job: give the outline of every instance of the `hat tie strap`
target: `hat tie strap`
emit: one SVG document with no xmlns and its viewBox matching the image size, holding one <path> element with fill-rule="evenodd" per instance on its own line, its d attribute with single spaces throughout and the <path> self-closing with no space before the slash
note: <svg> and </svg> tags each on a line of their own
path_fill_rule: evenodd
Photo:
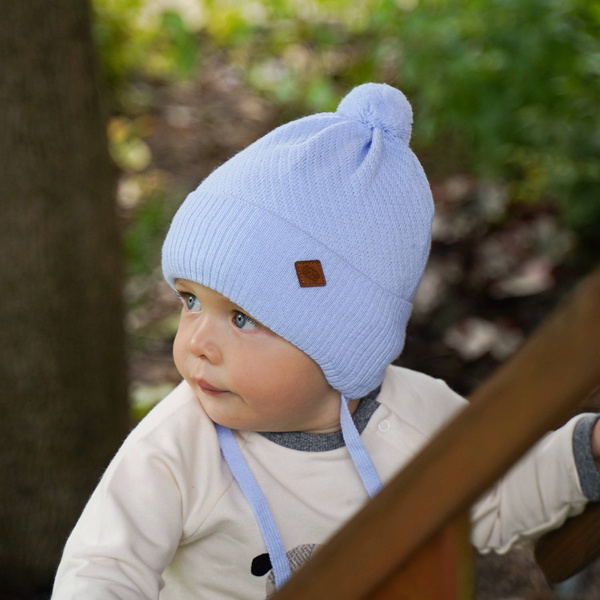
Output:
<svg viewBox="0 0 600 600">
<path fill-rule="evenodd" d="M 371 498 L 375 496 L 381 489 L 382 483 L 374 464 L 357 430 L 348 408 L 348 401 L 343 394 L 341 398 L 340 417 L 340 421 L 343 439 L 366 490 Z"/>
<path fill-rule="evenodd" d="M 291 569 L 282 539 L 267 502 L 241 451 L 232 431 L 228 428 L 215 423 L 217 433 L 221 451 L 233 475 L 250 505 L 257 521 L 272 565 L 276 588 L 279 589 L 291 575 Z M 382 484 L 373 462 L 365 446 L 360 437 L 348 408 L 348 401 L 343 394 L 341 398 L 340 421 L 343 439 L 366 490 L 370 497 L 374 496 L 380 491 Z"/>
<path fill-rule="evenodd" d="M 277 589 L 291 576 L 290 566 L 282 540 L 267 502 L 257 482 L 240 450 L 239 446 L 230 428 L 215 424 L 221 451 L 233 475 L 249 503 L 257 521 L 270 559 Z"/>
</svg>

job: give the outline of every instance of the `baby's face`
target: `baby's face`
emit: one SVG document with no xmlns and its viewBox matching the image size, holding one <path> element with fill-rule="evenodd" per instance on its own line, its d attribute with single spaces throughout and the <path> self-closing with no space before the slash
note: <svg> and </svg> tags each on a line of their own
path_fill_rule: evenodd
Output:
<svg viewBox="0 0 600 600">
<path fill-rule="evenodd" d="M 328 384 L 319 366 L 306 354 L 243 312 L 241 308 L 220 294 L 199 284 L 185 280 L 176 280 L 176 287 L 183 300 L 181 320 L 174 344 L 174 361 L 180 373 L 191 387 L 205 411 L 214 422 L 231 428 L 258 431 L 290 431 L 328 432 L 339 430 L 339 416 L 340 394 Z"/>
</svg>

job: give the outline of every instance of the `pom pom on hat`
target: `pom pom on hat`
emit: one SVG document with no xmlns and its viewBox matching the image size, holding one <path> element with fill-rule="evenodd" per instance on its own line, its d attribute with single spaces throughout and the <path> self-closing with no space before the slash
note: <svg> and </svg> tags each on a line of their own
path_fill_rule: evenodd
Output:
<svg viewBox="0 0 600 600">
<path fill-rule="evenodd" d="M 412 107 L 403 93 L 397 89 L 385 84 L 368 83 L 356 87 L 343 98 L 338 107 L 337 113 L 357 120 L 372 127 L 379 127 L 385 132 L 396 136 L 408 144 L 411 135 L 413 116 Z"/>
<path fill-rule="evenodd" d="M 172 286 L 176 277 L 198 282 L 224 295 L 269 328 L 310 356 L 321 368 L 330 385 L 350 399 L 362 397 L 381 384 L 385 370 L 402 349 L 413 298 L 423 272 L 430 248 L 433 201 L 428 183 L 420 163 L 408 145 L 413 117 L 410 105 L 402 92 L 384 84 L 364 84 L 351 91 L 340 103 L 337 112 L 315 114 L 282 125 L 240 152 L 208 176 L 187 198 L 175 215 L 163 247 L 163 274 Z M 309 266 L 308 280 L 298 270 L 298 265 Z"/>
</svg>

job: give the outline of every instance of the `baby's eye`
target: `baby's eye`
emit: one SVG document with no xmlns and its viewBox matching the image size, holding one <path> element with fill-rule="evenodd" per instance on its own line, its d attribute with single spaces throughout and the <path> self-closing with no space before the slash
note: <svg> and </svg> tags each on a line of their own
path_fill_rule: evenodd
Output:
<svg viewBox="0 0 600 600">
<path fill-rule="evenodd" d="M 190 293 L 181 293 L 182 296 L 187 309 L 188 310 L 194 312 L 200 311 L 203 308 L 198 298 L 194 295 Z"/>
<path fill-rule="evenodd" d="M 253 330 L 258 328 L 259 324 L 254 320 L 250 317 L 241 312 L 236 311 L 234 317 L 234 323 L 237 328 L 244 330 Z"/>
</svg>

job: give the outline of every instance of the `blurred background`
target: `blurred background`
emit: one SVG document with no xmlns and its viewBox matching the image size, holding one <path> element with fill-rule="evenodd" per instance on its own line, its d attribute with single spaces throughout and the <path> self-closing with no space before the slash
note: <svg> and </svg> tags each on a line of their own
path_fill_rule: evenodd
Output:
<svg viewBox="0 0 600 600">
<path fill-rule="evenodd" d="M 180 305 L 160 274 L 160 250 L 170 219 L 186 195 L 219 164 L 280 123 L 313 112 L 335 110 L 340 98 L 354 86 L 367 81 L 386 82 L 405 91 L 415 114 L 411 144 L 429 176 L 436 205 L 431 259 L 419 289 L 405 349 L 398 363 L 444 379 L 457 391 L 466 396 L 498 365 L 508 358 L 548 313 L 600 259 L 600 2 L 585 0 L 99 0 L 61 0 L 51 4 L 35 0 L 26 3 L 8 2 L 0 31 L 0 130 L 2 223 L 0 227 L 0 316 L 1 320 L 0 429 L 0 599 L 46 598 L 64 541 L 96 481 L 127 431 L 181 380 L 172 363 L 171 350 Z M 595 566 L 558 589 L 546 583 L 525 548 L 503 557 L 478 558 L 477 599 L 599 598 Z"/>
</svg>

